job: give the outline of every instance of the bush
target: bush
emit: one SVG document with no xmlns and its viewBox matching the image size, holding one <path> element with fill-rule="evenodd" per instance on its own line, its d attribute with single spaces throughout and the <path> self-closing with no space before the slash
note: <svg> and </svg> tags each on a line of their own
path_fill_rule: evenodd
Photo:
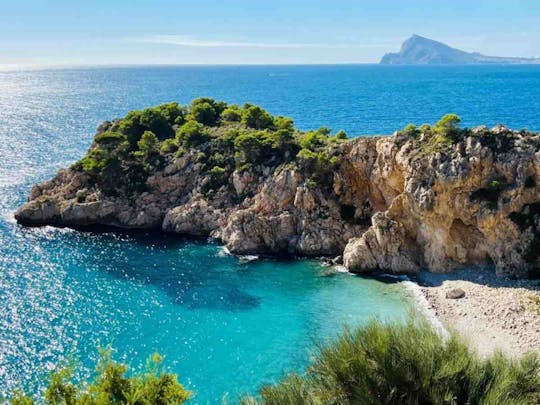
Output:
<svg viewBox="0 0 540 405">
<path fill-rule="evenodd" d="M 175 139 L 167 139 L 162 142 L 160 150 L 161 152 L 166 154 L 168 153 L 172 153 L 178 150 L 178 144 L 177 144 Z"/>
<path fill-rule="evenodd" d="M 459 124 L 461 121 L 460 117 L 455 114 L 446 114 L 439 120 L 435 126 L 436 129 L 440 129 L 446 132 L 448 132 L 457 129 Z"/>
<path fill-rule="evenodd" d="M 117 363 L 112 360 L 110 350 L 102 350 L 100 359 L 97 365 L 95 379 L 88 385 L 79 385 L 74 382 L 72 367 L 66 367 L 52 375 L 43 400 L 37 400 L 20 392 L 15 394 L 9 403 L 13 405 L 32 405 L 38 403 L 44 403 L 50 405 L 179 405 L 191 398 L 191 393 L 187 391 L 178 383 L 176 375 L 164 372 L 161 364 L 164 359 L 156 353 L 148 360 L 146 372 L 130 377 L 126 376 L 128 369 L 126 365 Z"/>
<path fill-rule="evenodd" d="M 221 118 L 226 121 L 233 122 L 237 122 L 241 121 L 242 117 L 242 112 L 240 108 L 236 105 L 229 105 L 221 114 Z"/>
<path fill-rule="evenodd" d="M 377 322 L 373 322 L 354 331 L 347 331 L 334 343 L 320 349 L 305 375 L 291 375 L 275 386 L 264 386 L 260 393 L 261 399 L 245 398 L 243 404 L 285 405 L 317 405 L 419 404 L 532 405 L 540 402 L 540 359 L 533 353 L 518 360 L 508 359 L 499 354 L 489 359 L 481 359 L 454 335 L 445 341 L 426 322 L 411 322 L 405 325 L 383 325 Z"/>
<path fill-rule="evenodd" d="M 338 162 L 337 157 L 330 157 L 326 152 L 322 151 L 314 152 L 309 149 L 301 149 L 297 156 L 300 168 L 311 175 L 311 180 L 320 185 L 328 185 L 332 184 L 331 177 Z"/>
<path fill-rule="evenodd" d="M 327 136 L 322 133 L 318 131 L 310 131 L 305 134 L 300 140 L 300 146 L 305 149 L 313 151 L 325 146 L 326 146 L 328 140 Z"/>
<path fill-rule="evenodd" d="M 348 139 L 348 136 L 346 132 L 342 130 L 340 130 L 335 134 L 335 138 L 339 140 L 344 140 Z"/>
<path fill-rule="evenodd" d="M 187 111 L 186 107 L 180 105 L 176 102 L 171 102 L 155 107 L 155 110 L 159 112 L 160 114 L 164 116 L 170 125 L 181 125 L 185 122 L 186 114 L 187 116 Z"/>
<path fill-rule="evenodd" d="M 204 125 L 208 126 L 212 126 L 216 125 L 218 117 L 215 110 L 211 104 L 205 102 L 203 103 L 199 103 L 192 106 L 190 112 L 191 115 L 194 120 Z"/>
<path fill-rule="evenodd" d="M 292 134 L 294 131 L 294 123 L 292 119 L 288 117 L 279 116 L 274 119 L 274 126 L 275 126 L 277 130 L 285 130 Z"/>
<path fill-rule="evenodd" d="M 92 148 L 79 162 L 79 163 L 83 171 L 89 174 L 96 176 L 101 176 L 108 167 L 113 164 L 118 162 L 116 158 L 109 152 L 103 149 L 99 148 Z"/>
<path fill-rule="evenodd" d="M 271 115 L 266 111 L 260 107 L 252 105 L 246 104 L 242 116 L 242 122 L 248 127 L 260 130 L 265 129 L 269 129 L 273 127 L 273 119 Z"/>
<path fill-rule="evenodd" d="M 402 130 L 398 132 L 402 135 L 403 135 L 408 138 L 415 138 L 419 133 L 419 131 L 414 124 L 409 124 Z"/>
<path fill-rule="evenodd" d="M 456 142 L 460 132 L 458 126 L 461 120 L 456 114 L 446 114 L 438 121 L 434 128 L 437 133 L 441 136 L 449 140 L 453 143 Z"/>
<path fill-rule="evenodd" d="M 183 145 L 186 147 L 194 147 L 206 142 L 210 139 L 209 135 L 206 131 L 201 123 L 191 120 L 182 125 L 178 131 L 177 130 L 176 138 L 179 144 Z"/>
<path fill-rule="evenodd" d="M 191 118 L 200 123 L 207 126 L 213 126 L 217 124 L 220 116 L 226 107 L 226 103 L 222 102 L 216 102 L 213 98 L 204 97 L 193 100 L 190 107 L 190 112 Z"/>
<path fill-rule="evenodd" d="M 159 152 L 160 150 L 160 143 L 155 134 L 149 131 L 145 131 L 142 136 L 140 142 L 139 140 L 138 145 L 139 151 L 134 152 L 134 156 L 142 159 L 142 162 L 148 170 L 153 166 L 159 166 L 162 162 L 162 157 Z"/>
<path fill-rule="evenodd" d="M 103 146 L 110 145 L 114 145 L 127 141 L 127 137 L 123 134 L 118 132 L 107 131 L 96 135 L 93 141 Z"/>
<path fill-rule="evenodd" d="M 145 131 L 142 136 L 140 141 L 138 143 L 138 147 L 141 152 L 146 155 L 149 155 L 154 153 L 158 153 L 159 147 L 159 140 L 153 132 L 149 131 Z"/>
<path fill-rule="evenodd" d="M 130 111 L 120 123 L 120 129 L 122 133 L 126 135 L 132 149 L 136 149 L 137 143 L 145 131 L 151 131 L 157 136 L 160 141 L 174 136 L 174 130 L 167 120 L 167 119 L 158 108 L 150 108 L 140 111 Z"/>
<path fill-rule="evenodd" d="M 228 178 L 228 174 L 226 170 L 226 169 L 223 168 L 218 166 L 215 166 L 209 171 L 210 177 L 209 189 L 216 189 L 225 184 Z"/>
<path fill-rule="evenodd" d="M 264 155 L 270 143 L 265 132 L 247 132 L 249 133 L 244 133 L 238 136 L 234 139 L 234 146 L 237 152 L 237 156 L 241 164 L 250 162 L 252 163 L 256 163 L 260 161 Z"/>
</svg>

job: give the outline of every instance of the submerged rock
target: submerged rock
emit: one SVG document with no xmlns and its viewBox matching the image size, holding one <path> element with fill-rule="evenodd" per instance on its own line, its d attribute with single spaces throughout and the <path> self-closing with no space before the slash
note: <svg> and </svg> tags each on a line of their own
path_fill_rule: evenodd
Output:
<svg viewBox="0 0 540 405">
<path fill-rule="evenodd" d="M 290 151 L 279 151 L 281 160 L 268 154 L 262 162 L 235 169 L 209 171 L 210 165 L 200 156 L 214 152 L 205 144 L 188 148 L 184 154 L 162 153 L 163 164 L 153 166 L 142 185 L 131 186 L 134 169 L 130 166 L 111 178 L 112 186 L 99 181 L 77 166 L 59 172 L 55 178 L 32 188 L 28 202 L 17 210 L 15 217 L 20 224 L 74 226 L 100 224 L 128 228 L 160 228 L 164 231 L 196 236 L 210 236 L 220 239 L 232 253 L 247 255 L 254 254 L 322 256 L 342 257 L 344 265 L 352 272 L 379 270 L 394 273 L 414 273 L 423 268 L 441 272 L 472 265 L 494 265 L 498 273 L 519 277 L 539 275 L 540 217 L 540 135 L 513 131 L 501 126 L 491 130 L 481 126 L 472 131 L 463 130 L 457 138 L 441 143 L 434 132 L 398 133 L 387 137 L 364 137 L 327 144 L 324 151 L 332 160 L 333 169 L 316 178 L 312 169 L 302 166 Z M 211 139 L 219 139 L 223 131 L 218 128 Z"/>
</svg>

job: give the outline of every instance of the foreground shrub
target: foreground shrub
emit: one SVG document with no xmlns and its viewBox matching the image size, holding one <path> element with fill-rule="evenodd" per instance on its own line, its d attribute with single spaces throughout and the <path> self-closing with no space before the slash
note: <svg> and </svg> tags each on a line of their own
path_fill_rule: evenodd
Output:
<svg viewBox="0 0 540 405">
<path fill-rule="evenodd" d="M 114 362 L 111 358 L 111 350 L 102 350 L 100 359 L 96 368 L 96 376 L 92 383 L 85 385 L 74 382 L 72 367 L 66 367 L 52 375 L 43 399 L 36 399 L 19 392 L 14 395 L 8 403 L 12 405 L 32 405 L 40 403 L 51 405 L 179 405 L 191 398 L 191 393 L 187 391 L 178 383 L 176 375 L 164 372 L 162 366 L 163 358 L 156 353 L 148 360 L 146 372 L 132 376 L 127 375 L 128 369 L 126 365 Z"/>
<path fill-rule="evenodd" d="M 243 405 L 308 405 L 365 405 L 388 404 L 509 405 L 531 405 L 540 403 L 540 359 L 532 354 L 524 357 L 520 360 L 512 360 L 498 354 L 489 359 L 482 360 L 454 335 L 445 341 L 428 324 L 386 325 L 374 322 L 353 332 L 347 331 L 334 343 L 320 349 L 305 375 L 292 374 L 277 385 L 263 387 L 258 398 L 247 398 L 243 400 Z"/>
</svg>

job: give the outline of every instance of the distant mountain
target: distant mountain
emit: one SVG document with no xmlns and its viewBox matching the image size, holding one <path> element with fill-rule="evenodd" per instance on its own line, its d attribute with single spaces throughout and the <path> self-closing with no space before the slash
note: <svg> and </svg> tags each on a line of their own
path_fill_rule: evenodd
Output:
<svg viewBox="0 0 540 405">
<path fill-rule="evenodd" d="M 540 63 L 540 58 L 502 57 L 490 56 L 486 56 L 476 52 L 472 53 L 466 52 L 449 46 L 443 43 L 417 35 L 413 35 L 403 43 L 398 53 L 388 53 L 384 55 L 379 64 L 396 64 L 401 65 L 405 64 L 418 65 L 449 64 L 529 64 Z"/>
</svg>

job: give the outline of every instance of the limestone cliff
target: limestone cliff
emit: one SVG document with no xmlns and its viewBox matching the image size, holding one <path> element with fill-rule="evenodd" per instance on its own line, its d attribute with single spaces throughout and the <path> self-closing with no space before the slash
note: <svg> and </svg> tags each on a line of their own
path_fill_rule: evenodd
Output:
<svg viewBox="0 0 540 405">
<path fill-rule="evenodd" d="M 141 187 L 125 187 L 125 176 L 133 176 L 124 168 L 115 175 L 119 185 L 111 188 L 79 165 L 60 171 L 54 179 L 33 187 L 28 201 L 15 214 L 17 221 L 25 225 L 83 226 L 99 224 L 125 228 L 161 228 L 165 231 L 187 235 L 216 237 L 232 252 L 242 254 L 329 256 L 343 255 L 344 265 L 353 272 L 376 270 L 395 273 L 413 273 L 423 268 L 439 271 L 448 271 L 461 266 L 494 265 L 498 273 L 519 277 L 536 277 L 540 275 L 540 135 L 524 131 L 512 131 L 502 126 L 459 131 L 452 127 L 444 135 L 440 128 L 424 126 L 399 132 L 387 137 L 363 137 L 325 144 L 324 149 L 331 158 L 331 170 L 318 177 L 315 170 L 298 157 L 303 154 L 288 149 L 281 160 L 276 161 L 270 153 L 242 167 L 237 164 L 226 170 L 208 170 L 208 163 L 201 162 L 201 149 L 209 153 L 205 142 L 177 153 L 160 152 L 161 163 L 150 167 Z M 108 123 L 105 130 L 116 124 Z"/>
</svg>

